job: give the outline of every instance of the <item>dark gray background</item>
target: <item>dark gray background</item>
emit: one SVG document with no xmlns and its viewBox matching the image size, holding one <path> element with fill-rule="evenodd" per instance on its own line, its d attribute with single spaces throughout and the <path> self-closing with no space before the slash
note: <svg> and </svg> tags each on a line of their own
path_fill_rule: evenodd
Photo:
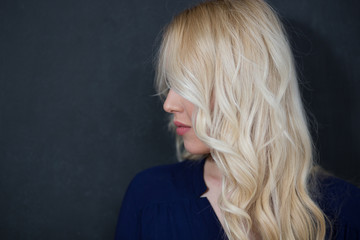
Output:
<svg viewBox="0 0 360 240">
<path fill-rule="evenodd" d="M 130 180 L 140 170 L 155 165 L 175 162 L 173 142 L 166 129 L 166 116 L 162 111 L 161 102 L 153 94 L 153 59 L 158 33 L 174 14 L 198 1 L 162 0 L 141 1 L 107 0 L 31 0 L 0 0 L 0 239 L 109 239 L 113 238 L 118 213 L 123 195 Z M 307 108 L 318 122 L 312 129 L 322 164 L 325 168 L 343 178 L 359 183 L 360 101 L 360 55 L 359 38 L 360 34 L 359 1 L 355 0 L 340 1 L 336 0 L 272 0 L 271 4 L 278 10 L 289 30 L 301 72 L 302 88 Z"/>
</svg>

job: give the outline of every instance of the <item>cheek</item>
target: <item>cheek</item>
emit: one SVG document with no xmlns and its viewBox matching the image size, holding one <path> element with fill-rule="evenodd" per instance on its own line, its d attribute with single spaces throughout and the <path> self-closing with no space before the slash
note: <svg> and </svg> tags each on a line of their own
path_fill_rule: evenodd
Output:
<svg viewBox="0 0 360 240">
<path fill-rule="evenodd" d="M 191 129 L 188 133 L 183 136 L 184 144 L 185 149 L 191 154 L 202 155 L 210 153 L 210 151 L 209 147 L 200 140 L 196 135 L 193 129 Z M 184 109 L 186 113 L 188 120 L 190 124 L 193 116 L 193 112 L 195 108 L 194 104 L 193 104 L 189 101 L 185 99 L 183 102 Z"/>
<path fill-rule="evenodd" d="M 193 112 L 195 107 L 194 106 L 192 103 L 186 100 L 184 100 L 183 107 L 184 105 L 184 109 L 188 118 L 191 120 L 192 118 Z"/>
</svg>

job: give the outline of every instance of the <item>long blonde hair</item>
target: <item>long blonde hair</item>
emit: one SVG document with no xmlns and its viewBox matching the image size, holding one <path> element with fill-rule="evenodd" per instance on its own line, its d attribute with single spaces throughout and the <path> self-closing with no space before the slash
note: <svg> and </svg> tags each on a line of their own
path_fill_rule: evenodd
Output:
<svg viewBox="0 0 360 240">
<path fill-rule="evenodd" d="M 251 232 L 263 239 L 323 239 L 325 235 L 325 217 L 322 211 L 310 197 L 308 186 L 310 173 L 314 165 L 312 157 L 312 143 L 299 92 L 293 57 L 281 23 L 272 9 L 262 0 L 220 0 L 204 2 L 184 11 L 174 18 L 165 29 L 157 60 L 156 82 L 158 93 L 166 95 L 170 87 L 196 106 L 197 110 L 193 118 L 193 126 L 198 137 L 210 147 L 212 157 L 223 174 L 222 191 L 219 200 L 219 206 L 223 215 L 224 229 L 228 239 L 248 239 Z M 199 158 L 188 153 L 182 148 L 182 158 Z M 181 138 L 177 138 L 177 146 L 182 146 Z"/>
</svg>

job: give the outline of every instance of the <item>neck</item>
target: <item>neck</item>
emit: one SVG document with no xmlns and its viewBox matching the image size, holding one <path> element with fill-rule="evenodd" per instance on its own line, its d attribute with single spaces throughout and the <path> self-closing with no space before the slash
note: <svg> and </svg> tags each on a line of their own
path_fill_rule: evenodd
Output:
<svg viewBox="0 0 360 240">
<path fill-rule="evenodd" d="M 212 181 L 210 182 L 221 184 L 222 179 L 222 175 L 223 176 L 221 171 L 218 167 L 215 162 L 210 155 L 206 160 L 204 168 L 204 175 L 205 179 L 208 179 Z"/>
</svg>

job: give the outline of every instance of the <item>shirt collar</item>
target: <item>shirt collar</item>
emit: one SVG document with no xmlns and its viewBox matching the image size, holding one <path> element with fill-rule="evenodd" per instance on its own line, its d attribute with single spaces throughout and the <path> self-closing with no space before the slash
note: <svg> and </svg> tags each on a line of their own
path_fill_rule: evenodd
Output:
<svg viewBox="0 0 360 240">
<path fill-rule="evenodd" d="M 207 158 L 202 158 L 204 159 L 198 160 L 189 161 L 191 165 L 192 163 L 193 165 L 193 176 L 192 180 L 194 193 L 196 197 L 200 197 L 203 193 L 204 194 L 207 189 L 206 182 L 205 184 L 204 177 L 204 166 L 206 159 Z"/>
</svg>

